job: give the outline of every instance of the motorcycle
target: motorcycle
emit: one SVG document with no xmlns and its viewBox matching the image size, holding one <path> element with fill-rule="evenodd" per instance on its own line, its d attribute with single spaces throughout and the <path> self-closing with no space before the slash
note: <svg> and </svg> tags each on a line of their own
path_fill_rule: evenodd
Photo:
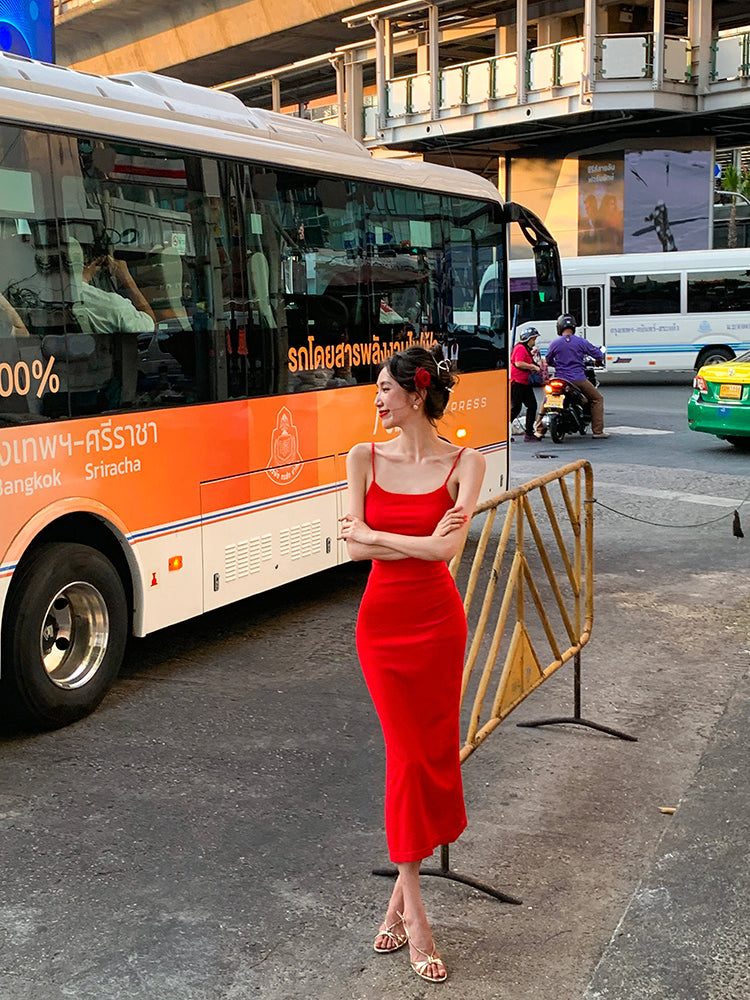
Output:
<svg viewBox="0 0 750 1000">
<path fill-rule="evenodd" d="M 576 386 L 561 378 L 553 377 L 545 386 L 545 410 L 541 421 L 543 426 L 548 429 L 553 443 L 562 443 L 566 434 L 578 433 L 584 436 L 591 423 L 591 412 L 589 400 Z M 601 363 L 596 362 L 592 359 L 587 359 L 585 366 L 586 378 L 595 386 L 599 385 L 595 372 L 595 367 L 601 367 Z"/>
</svg>

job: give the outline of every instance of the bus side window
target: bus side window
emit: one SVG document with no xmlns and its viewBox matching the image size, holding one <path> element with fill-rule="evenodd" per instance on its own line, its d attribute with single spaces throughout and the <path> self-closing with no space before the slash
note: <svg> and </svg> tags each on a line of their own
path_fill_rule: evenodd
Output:
<svg viewBox="0 0 750 1000">
<path fill-rule="evenodd" d="M 583 305 L 582 288 L 570 287 L 567 291 L 567 311 L 576 321 L 577 325 L 581 326 L 583 318 Z"/>
<path fill-rule="evenodd" d="M 601 317 L 602 313 L 601 306 L 601 289 L 597 287 L 589 287 L 586 291 L 586 310 L 587 314 L 586 321 L 588 326 L 593 326 L 597 327 L 601 325 Z"/>
<path fill-rule="evenodd" d="M 52 138 L 55 188 L 62 211 L 57 221 L 62 298 L 68 315 L 63 333 L 67 341 L 69 414 L 74 416 L 208 401 L 216 390 L 210 369 L 217 355 L 214 301 L 205 254 L 213 201 L 218 191 L 208 192 L 201 158 L 175 150 L 150 148 L 85 137 L 57 136 Z M 84 358 L 80 348 L 90 341 L 93 347 Z M 52 417 L 66 414 L 47 409 Z"/>
</svg>

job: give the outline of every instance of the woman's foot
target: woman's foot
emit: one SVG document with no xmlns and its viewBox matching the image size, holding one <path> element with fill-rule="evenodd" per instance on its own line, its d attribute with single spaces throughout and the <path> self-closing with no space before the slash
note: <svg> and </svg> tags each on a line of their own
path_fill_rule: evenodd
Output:
<svg viewBox="0 0 750 1000">
<path fill-rule="evenodd" d="M 389 953 L 398 950 L 406 944 L 408 939 L 404 926 L 402 917 L 398 914 L 394 921 L 390 924 L 386 921 L 381 927 L 372 946 L 377 953 Z"/>
<path fill-rule="evenodd" d="M 404 932 L 409 944 L 410 952 L 410 963 L 413 970 L 419 977 L 429 982 L 444 982 L 447 978 L 447 972 L 442 960 L 436 951 L 429 924 L 425 921 L 419 924 L 413 921 L 410 929 L 407 926 L 402 914 L 398 914 L 401 918 Z"/>
</svg>

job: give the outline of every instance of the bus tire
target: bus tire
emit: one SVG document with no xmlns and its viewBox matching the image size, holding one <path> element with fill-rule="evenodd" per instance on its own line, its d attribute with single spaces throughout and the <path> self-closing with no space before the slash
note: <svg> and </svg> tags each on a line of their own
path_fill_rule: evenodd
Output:
<svg viewBox="0 0 750 1000">
<path fill-rule="evenodd" d="M 35 728 L 50 729 L 69 724 L 87 715 L 96 708 L 115 679 L 123 659 L 129 630 L 128 604 L 120 576 L 107 558 L 98 550 L 82 544 L 59 542 L 40 545 L 22 563 L 13 579 L 4 615 L 0 692 L 4 705 L 18 720 Z"/>
<path fill-rule="evenodd" d="M 549 429 L 551 438 L 554 443 L 559 444 L 563 442 L 565 437 L 565 433 L 561 416 L 556 413 L 550 414 L 549 423 Z"/>
<path fill-rule="evenodd" d="M 705 347 L 698 357 L 695 366 L 696 372 L 701 366 L 712 364 L 720 364 L 724 362 L 729 361 L 736 357 L 735 353 L 728 347 L 718 346 L 710 347 Z"/>
</svg>

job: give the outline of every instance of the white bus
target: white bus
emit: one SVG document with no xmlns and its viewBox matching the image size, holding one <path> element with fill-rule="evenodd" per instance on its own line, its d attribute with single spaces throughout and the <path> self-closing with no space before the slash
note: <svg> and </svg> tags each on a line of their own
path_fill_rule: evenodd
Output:
<svg viewBox="0 0 750 1000">
<path fill-rule="evenodd" d="M 64 725 L 96 707 L 117 673 L 127 640 L 330 567 L 347 558 L 336 528 L 344 503 L 346 453 L 355 441 L 385 438 L 373 406 L 378 364 L 408 344 L 441 342 L 462 375 L 440 430 L 449 439 L 478 448 L 487 457 L 484 499 L 507 488 L 507 290 L 504 276 L 497 284 L 491 326 L 482 327 L 470 314 L 486 269 L 505 276 L 507 222 L 521 218 L 542 262 L 557 264 L 556 251 L 538 220 L 503 202 L 495 188 L 477 175 L 436 165 L 376 158 L 339 129 L 247 108 L 236 97 L 145 72 L 106 79 L 5 54 L 0 55 L 0 612 L 2 619 L 0 698 L 39 726 Z"/>
<path fill-rule="evenodd" d="M 750 348 L 750 249 L 725 249 L 717 250 L 562 258 L 563 303 L 538 294 L 532 261 L 510 261 L 510 306 L 518 305 L 518 326 L 533 324 L 540 330 L 542 346 L 556 336 L 555 320 L 561 311 L 571 314 L 578 322 L 578 331 L 590 341 L 605 348 L 607 357 L 605 378 L 663 372 L 692 374 L 700 365 L 728 360 Z M 491 274 L 482 281 L 482 287 L 491 296 L 493 282 Z"/>
</svg>

